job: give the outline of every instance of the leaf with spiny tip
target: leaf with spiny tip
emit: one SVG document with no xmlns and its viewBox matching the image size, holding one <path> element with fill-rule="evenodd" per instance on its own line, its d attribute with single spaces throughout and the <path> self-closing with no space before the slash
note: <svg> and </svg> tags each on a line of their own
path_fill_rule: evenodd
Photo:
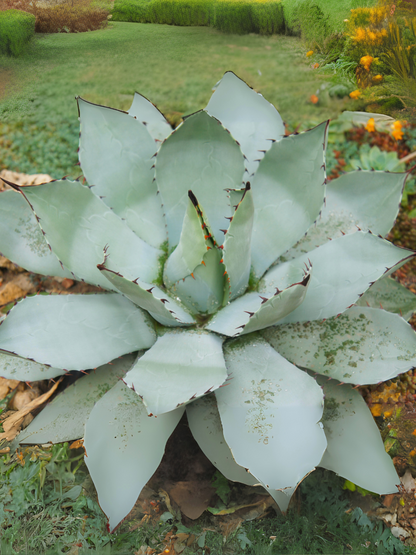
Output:
<svg viewBox="0 0 416 555">
<path fill-rule="evenodd" d="M 128 354 L 114 360 L 110 363 L 97 368 L 68 387 L 43 408 L 39 414 L 19 436 L 19 443 L 31 443 L 42 444 L 50 442 L 55 443 L 61 443 L 84 437 L 84 426 L 95 403 L 125 375 L 137 358 L 136 354 Z"/>
<path fill-rule="evenodd" d="M 226 387 L 218 389 L 215 393 L 225 439 L 232 452 L 237 464 L 249 470 L 270 493 L 281 494 L 274 497 L 284 511 L 287 507 L 291 494 L 299 482 L 319 464 L 327 444 L 325 435 L 319 423 L 323 412 L 323 392 L 314 379 L 291 364 L 277 353 L 263 340 L 255 337 L 251 339 L 240 339 L 225 345 L 224 354 L 228 371 L 233 373 L 233 378 Z"/>
<path fill-rule="evenodd" d="M 141 122 L 145 124 L 148 131 L 155 141 L 162 141 L 168 137 L 172 132 L 172 127 L 157 107 L 142 95 L 136 92 L 134 96 L 132 104 L 128 112 L 129 115 L 136 118 Z"/>
<path fill-rule="evenodd" d="M 103 275 L 114 287 L 134 304 L 147 311 L 156 320 L 163 325 L 172 326 L 181 326 L 195 324 L 195 321 L 190 314 L 164 291 L 157 286 L 143 281 L 138 278 L 131 280 L 125 277 L 110 267 L 107 258 L 104 263 L 98 266 Z"/>
<path fill-rule="evenodd" d="M 188 191 L 192 189 L 211 224 L 214 235 L 218 242 L 223 238 L 219 231 L 223 226 L 225 216 L 232 215 L 225 189 L 240 187 L 244 171 L 243 156 L 237 143 L 215 118 L 209 116 L 206 112 L 201 111 L 188 117 L 184 121 L 161 146 L 156 159 L 156 178 L 165 211 L 168 232 L 169 246 L 172 247 L 178 244 L 183 220 L 188 205 Z"/>
<path fill-rule="evenodd" d="M 325 151 L 323 147 L 326 141 L 327 129 L 327 121 L 313 129 L 295 136 L 291 135 L 284 140 L 274 143 L 262 160 L 257 171 L 252 180 L 252 187 L 255 210 L 252 244 L 252 263 L 256 277 L 260 277 L 277 259 L 300 239 L 317 218 L 322 207 L 325 195 L 325 171 L 322 166 L 325 158 Z"/>
<path fill-rule="evenodd" d="M 218 388 L 225 381 L 227 374 L 222 349 L 222 339 L 215 335 L 199 330 L 172 330 L 159 337 L 153 348 L 144 354 L 127 374 L 124 381 L 128 386 L 133 388 L 143 399 L 149 413 L 158 415 L 171 411 L 177 407 Z"/>
<path fill-rule="evenodd" d="M 329 181 L 327 185 L 325 204 L 317 220 L 297 244 L 284 254 L 284 260 L 293 259 L 326 243 L 329 237 L 334 239 L 342 235 L 354 233 L 359 228 L 384 237 L 389 231 L 393 225 L 398 213 L 402 192 L 407 175 L 403 173 L 392 173 L 376 171 L 353 171 L 345 174 L 336 179 Z"/>
<path fill-rule="evenodd" d="M 265 100 L 262 95 L 257 93 L 232 72 L 226 72 L 205 109 L 209 114 L 219 119 L 224 126 L 229 129 L 232 135 L 240 144 L 243 152 L 247 159 L 247 174 L 249 175 L 256 171 L 258 164 L 255 160 L 259 158 L 259 151 L 267 151 L 270 147 L 273 140 L 280 140 L 285 133 L 285 129 L 281 117 L 272 104 Z"/>
<path fill-rule="evenodd" d="M 172 294 L 179 297 L 181 301 L 192 313 L 211 314 L 217 311 L 222 305 L 225 279 L 224 272 L 224 265 L 221 263 L 222 251 L 214 247 L 206 251 L 201 262 L 190 275 L 172 285 L 169 289 Z"/>
<path fill-rule="evenodd" d="M 301 281 L 290 284 L 284 290 L 275 292 L 268 298 L 263 296 L 256 292 L 248 293 L 236 299 L 217 313 L 208 324 L 206 328 L 212 331 L 230 336 L 232 337 L 262 329 L 268 326 L 274 325 L 299 306 L 305 297 L 310 281 L 310 268 Z"/>
<path fill-rule="evenodd" d="M 302 304 L 285 318 L 281 323 L 287 323 L 309 321 L 332 317 L 344 311 L 352 304 L 369 288 L 372 283 L 384 275 L 390 274 L 414 257 L 415 253 L 406 249 L 401 249 L 382 239 L 367 232 L 357 231 L 356 233 L 339 237 L 293 260 L 275 266 L 265 274 L 260 290 L 268 290 L 273 287 L 279 287 L 280 280 L 285 280 L 288 269 L 298 266 L 299 270 L 310 261 L 314 269 L 312 279 L 305 298 Z"/>
<path fill-rule="evenodd" d="M 209 225 L 195 196 L 192 191 L 188 191 L 188 206 L 184 218 L 179 243 L 167 260 L 165 264 L 163 277 L 166 287 L 171 288 L 178 281 L 185 278 L 193 273 L 196 267 L 200 265 L 208 249 L 214 248 L 215 243 Z"/>
<path fill-rule="evenodd" d="M 8 190 L 0 193 L 0 251 L 3 255 L 28 271 L 45 275 L 73 278 L 73 274 L 69 270 L 62 268 L 58 259 L 52 251 L 44 237 L 34 214 L 23 196 L 14 190 Z"/>
<path fill-rule="evenodd" d="M 87 455 L 85 461 L 97 491 L 99 504 L 109 519 L 109 530 L 113 531 L 119 523 L 132 509 L 140 493 L 159 465 L 164 453 L 166 442 L 184 413 L 183 407 L 157 417 L 149 418 L 142 400 L 131 390 L 120 381 L 97 402 L 92 410 L 86 425 L 84 443 Z"/>
<path fill-rule="evenodd" d="M 82 370 L 96 367 L 127 353 L 152 346 L 157 338 L 154 329 L 147 314 L 121 295 L 112 293 L 91 295 L 39 295 L 27 298 L 17 304 L 1 324 L 0 349 L 58 368 L 69 370 Z"/>
<path fill-rule="evenodd" d="M 282 324 L 260 332 L 278 352 L 292 363 L 346 383 L 361 384 L 375 384 L 392 378 L 416 366 L 416 335 L 412 328 L 399 316 L 380 309 L 353 306 L 336 318 L 303 323 Z"/>
<path fill-rule="evenodd" d="M 390 456 L 386 452 L 377 426 L 362 396 L 349 385 L 342 385 L 334 380 L 330 381 L 322 376 L 318 376 L 317 381 L 323 388 L 325 399 L 325 407 L 322 421 L 328 442 L 328 446 L 318 466 L 328 469 L 349 480 L 360 487 L 375 493 L 381 494 L 398 493 L 397 485 L 400 481 Z"/>
<path fill-rule="evenodd" d="M 251 261 L 251 241 L 253 224 L 254 210 L 253 196 L 248 183 L 244 194 L 231 220 L 223 245 L 223 262 L 228 278 L 225 283 L 223 305 L 243 294 L 247 287 L 250 275 Z"/>
<path fill-rule="evenodd" d="M 140 275 L 143 280 L 150 282 L 157 278 L 160 257 L 163 252 L 149 245 L 141 239 L 87 187 L 77 182 L 60 180 L 41 185 L 19 188 L 40 221 L 40 225 L 48 241 L 59 260 L 78 277 L 88 282 L 106 289 L 112 289 L 109 283 L 96 267 L 102 260 L 102 252 L 105 245 L 110 245 L 113 261 L 122 272 L 135 275 Z"/>
<path fill-rule="evenodd" d="M 162 207 L 154 179 L 153 156 L 158 148 L 145 125 L 123 112 L 94 104 L 78 98 L 81 127 L 79 157 L 83 172 L 89 184 L 94 186 L 93 193 L 98 196 L 121 217 L 136 234 L 150 245 L 158 247 L 167 239 Z"/>
</svg>

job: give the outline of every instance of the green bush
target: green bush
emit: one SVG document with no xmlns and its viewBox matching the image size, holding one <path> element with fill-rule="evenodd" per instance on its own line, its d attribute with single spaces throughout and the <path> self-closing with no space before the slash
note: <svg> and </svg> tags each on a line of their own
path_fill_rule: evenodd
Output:
<svg viewBox="0 0 416 555">
<path fill-rule="evenodd" d="M 255 2 L 251 4 L 252 20 L 256 30 L 259 34 L 266 35 L 282 33 L 285 27 L 282 4 L 280 1 L 269 1 L 267 2 Z"/>
<path fill-rule="evenodd" d="M 35 16 L 31 14 L 22 11 L 11 9 L 13 10 L 0 11 L 0 53 L 14 56 L 18 56 L 23 53 L 28 43 L 34 35 L 35 31 Z"/>
<path fill-rule="evenodd" d="M 241 34 L 253 32 L 268 35 L 280 32 L 284 29 L 283 13 L 281 0 L 134 0 L 115 0 L 112 16 L 113 21 L 131 21 L 144 23 L 148 22 L 153 23 L 187 26 L 210 26 L 229 33 Z"/>
<path fill-rule="evenodd" d="M 210 16 L 212 9 L 212 3 L 206 0 L 152 0 L 148 5 L 148 10 L 149 18 L 152 23 L 169 24 L 183 26 L 209 26 L 210 22 Z"/>
<path fill-rule="evenodd" d="M 150 23 L 149 9 L 148 8 L 152 0 L 115 0 L 112 12 L 112 20 L 115 21 L 129 22 Z"/>
</svg>

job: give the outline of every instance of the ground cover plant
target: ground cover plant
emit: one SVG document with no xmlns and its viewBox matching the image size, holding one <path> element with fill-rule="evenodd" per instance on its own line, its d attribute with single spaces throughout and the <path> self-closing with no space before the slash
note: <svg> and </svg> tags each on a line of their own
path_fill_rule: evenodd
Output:
<svg viewBox="0 0 416 555">
<path fill-rule="evenodd" d="M 413 258 L 414 253 L 394 246 L 382 239 L 393 225 L 406 174 L 356 171 L 331 181 L 325 194 L 325 159 L 327 122 L 303 134 L 287 136 L 278 112 L 232 73 L 226 73 L 205 109 L 190 116 L 173 132 L 161 113 L 142 96 L 136 95 L 128 114 L 78 100 L 81 121 L 80 162 L 90 187 L 64 180 L 24 189 L 9 182 L 13 190 L 2 193 L 2 253 L 30 271 L 67 278 L 73 276 L 108 291 L 107 295 L 33 296 L 16 305 L 0 324 L 1 372 L 8 379 L 32 380 L 53 378 L 71 370 L 100 369 L 77 381 L 77 416 L 70 414 L 70 387 L 19 436 L 22 442 L 66 441 L 84 435 L 87 465 L 96 486 L 100 505 L 109 519 L 109 530 L 113 530 L 132 508 L 139 493 L 160 463 L 166 442 L 186 410 L 191 432 L 208 458 L 229 479 L 250 485 L 261 484 L 285 512 L 296 487 L 317 465 L 334 471 L 361 487 L 377 493 L 396 493 L 399 480 L 363 398 L 349 384 L 373 384 L 393 377 L 414 367 L 416 335 L 404 319 L 385 310 L 353 305 L 373 283 Z M 136 361 L 119 359 L 104 367 L 109 360 L 140 349 Z M 362 210 L 365 195 L 355 202 L 363 187 L 372 202 Z M 16 422 L 3 424 L 7 438 Z M 128 150 L 136 142 L 140 158 Z M 287 197 L 293 207 L 290 215 L 285 207 Z M 40 225 L 34 250 L 36 222 Z M 121 471 L 125 481 L 116 480 Z M 285 456 L 278 455 L 285 444 Z M 224 217 L 230 222 L 224 230 Z"/>
<path fill-rule="evenodd" d="M 301 484 L 298 510 L 289 512 L 288 517 L 269 515 L 261 521 L 245 522 L 224 538 L 216 521 L 221 521 L 221 517 L 206 516 L 192 525 L 185 526 L 168 512 L 160 501 L 141 510 L 136 519 L 122 525 L 118 531 L 110 535 L 105 532 L 105 520 L 96 501 L 93 487 L 79 450 L 71 449 L 67 443 L 44 448 L 33 446 L 19 451 L 18 456 L 2 455 L 0 462 L 2 485 L 0 492 L 0 544 L 3 555 L 28 554 L 51 555 L 74 552 L 80 555 L 88 553 L 120 554 L 129 553 L 156 553 L 192 555 L 202 555 L 210 550 L 218 555 L 235 554 L 261 555 L 284 553 L 327 553 L 367 553 L 403 554 L 411 552 L 387 530 L 369 520 L 358 508 L 347 514 L 349 503 L 342 488 L 342 481 L 331 473 L 322 471 L 308 478 Z M 166 510 L 154 520 L 150 520 L 158 506 Z M 188 541 L 189 545 L 184 547 L 180 540 Z M 319 496 L 317 485 L 318 479 L 320 483 Z M 141 526 L 136 525 L 143 518 Z"/>
</svg>

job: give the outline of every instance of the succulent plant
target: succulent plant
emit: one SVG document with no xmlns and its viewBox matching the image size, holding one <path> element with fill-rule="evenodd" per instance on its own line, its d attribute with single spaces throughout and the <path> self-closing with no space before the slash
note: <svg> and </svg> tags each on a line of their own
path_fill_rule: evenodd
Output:
<svg viewBox="0 0 416 555">
<path fill-rule="evenodd" d="M 37 186 L 17 187 L 0 194 L 0 252 L 21 266 L 40 274 L 73 277 L 102 288 L 102 293 L 86 295 L 37 295 L 18 302 L 0 324 L 0 375 L 25 380 L 52 378 L 71 370 L 93 370 L 55 398 L 19 436 L 22 443 L 60 442 L 85 436 L 86 461 L 111 530 L 130 512 L 141 490 L 160 463 L 167 440 L 185 412 L 194 437 L 210 460 L 228 479 L 266 488 L 284 512 L 296 487 L 317 466 L 324 467 L 375 493 L 394 493 L 399 480 L 368 407 L 352 384 L 374 384 L 394 377 L 416 365 L 416 334 L 401 316 L 377 307 L 377 292 L 362 296 L 381 277 L 383 295 L 391 291 L 399 306 L 403 288 L 387 276 L 416 254 L 383 240 L 395 221 L 406 174 L 357 170 L 326 183 L 325 154 L 328 121 L 306 132 L 287 136 L 277 110 L 230 71 L 220 82 L 205 109 L 189 116 L 173 131 L 162 114 L 138 93 L 127 113 L 78 99 L 81 127 L 79 161 L 88 184 L 62 179 Z"/>
</svg>

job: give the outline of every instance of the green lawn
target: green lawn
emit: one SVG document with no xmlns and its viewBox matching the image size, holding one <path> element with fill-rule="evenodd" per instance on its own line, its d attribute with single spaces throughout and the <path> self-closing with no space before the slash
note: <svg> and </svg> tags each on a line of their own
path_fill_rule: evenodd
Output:
<svg viewBox="0 0 416 555">
<path fill-rule="evenodd" d="M 228 35 L 207 27 L 176 27 L 172 26 L 114 22 L 107 29 L 88 33 L 37 35 L 29 51 L 20 58 L 0 57 L 0 71 L 9 78 L 0 100 L 0 164 L 10 169 L 51 173 L 55 177 L 74 172 L 70 167 L 76 162 L 77 132 L 78 126 L 75 96 L 79 95 L 88 100 L 121 109 L 129 109 L 134 91 L 139 91 L 157 105 L 166 115 L 191 113 L 205 106 L 211 94 L 211 89 L 227 70 L 232 70 L 273 103 L 293 129 L 298 123 L 305 127 L 338 115 L 349 101 L 330 100 L 321 105 L 315 106 L 308 100 L 324 82 L 325 77 L 313 70 L 300 39 L 286 36 Z M 5 134 L 12 140 L 5 142 Z"/>
</svg>

